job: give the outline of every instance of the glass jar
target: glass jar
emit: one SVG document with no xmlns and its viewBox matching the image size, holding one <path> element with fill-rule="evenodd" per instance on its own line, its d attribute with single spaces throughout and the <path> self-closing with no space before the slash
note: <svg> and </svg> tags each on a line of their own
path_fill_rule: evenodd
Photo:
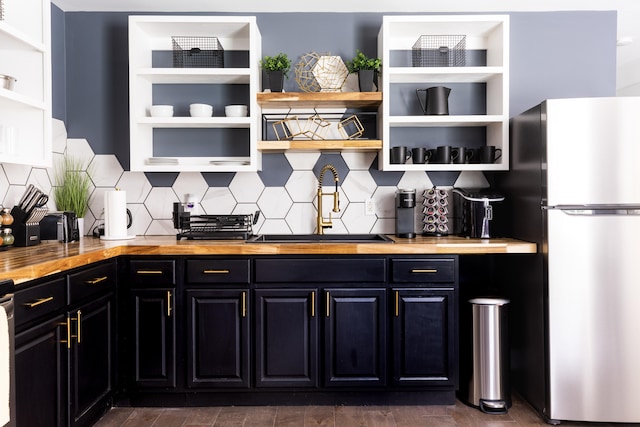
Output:
<svg viewBox="0 0 640 427">
<path fill-rule="evenodd" d="M 13 233 L 12 235 L 12 230 L 8 228 L 4 228 L 2 232 L 2 245 L 4 246 L 8 246 L 13 244 L 15 240 Z"/>
<path fill-rule="evenodd" d="M 3 208 L 0 214 L 0 222 L 3 226 L 7 226 L 13 224 L 14 220 L 9 208 Z"/>
</svg>

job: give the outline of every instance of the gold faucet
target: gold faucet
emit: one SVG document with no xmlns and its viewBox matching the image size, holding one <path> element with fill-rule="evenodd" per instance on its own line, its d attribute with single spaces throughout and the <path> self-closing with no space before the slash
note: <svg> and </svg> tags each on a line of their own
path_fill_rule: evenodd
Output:
<svg viewBox="0 0 640 427">
<path fill-rule="evenodd" d="M 332 211 L 336 213 L 340 211 L 339 206 L 339 199 L 338 186 L 339 178 L 337 170 L 332 164 L 326 164 L 321 170 L 318 178 L 317 203 L 317 226 L 316 233 L 321 235 L 324 234 L 324 228 L 332 228 L 331 212 L 329 212 L 329 219 L 325 222 L 322 212 L 322 199 L 324 195 L 333 195 L 334 206 Z M 335 191 L 332 193 L 322 193 L 322 185 L 324 173 L 329 169 L 333 174 L 335 185 Z"/>
</svg>

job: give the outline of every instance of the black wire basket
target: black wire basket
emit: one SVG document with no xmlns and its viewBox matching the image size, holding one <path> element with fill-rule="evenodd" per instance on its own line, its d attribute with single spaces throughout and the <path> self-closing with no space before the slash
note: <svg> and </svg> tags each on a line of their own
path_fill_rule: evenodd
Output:
<svg viewBox="0 0 640 427">
<path fill-rule="evenodd" d="M 464 66 L 466 61 L 466 56 L 465 52 L 466 46 L 466 35 L 421 35 L 412 47 L 412 65 L 415 67 L 457 67 Z"/>
<path fill-rule="evenodd" d="M 174 68 L 224 68 L 224 50 L 217 37 L 172 36 L 173 56 L 173 64 Z"/>
</svg>

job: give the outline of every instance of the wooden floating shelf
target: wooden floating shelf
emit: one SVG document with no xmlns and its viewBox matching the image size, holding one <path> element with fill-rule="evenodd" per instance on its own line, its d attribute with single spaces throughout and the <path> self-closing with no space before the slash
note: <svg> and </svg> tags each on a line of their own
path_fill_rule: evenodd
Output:
<svg viewBox="0 0 640 427">
<path fill-rule="evenodd" d="M 382 102 L 382 92 L 279 92 L 275 93 L 263 92 L 257 94 L 257 99 L 259 106 L 271 108 L 367 108 L 378 107 Z"/>
<path fill-rule="evenodd" d="M 258 150 L 263 152 L 276 151 L 342 151 L 377 151 L 382 149 L 382 140 L 359 140 L 356 139 L 352 140 L 291 140 L 269 141 L 258 141 Z"/>
</svg>

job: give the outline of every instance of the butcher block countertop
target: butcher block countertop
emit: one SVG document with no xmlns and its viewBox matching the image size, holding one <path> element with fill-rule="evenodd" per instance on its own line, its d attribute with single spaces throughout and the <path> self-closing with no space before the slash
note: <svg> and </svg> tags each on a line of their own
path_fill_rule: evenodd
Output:
<svg viewBox="0 0 640 427">
<path fill-rule="evenodd" d="M 81 242 L 61 243 L 54 241 L 43 242 L 38 245 L 30 247 L 12 247 L 1 253 L 0 279 L 13 279 L 16 284 L 35 279 L 122 255 L 271 255 L 306 254 L 310 255 L 369 254 L 401 254 L 405 255 L 452 254 L 483 254 L 536 253 L 536 244 L 507 238 L 485 239 L 470 239 L 456 236 L 436 237 L 419 236 L 413 239 L 399 238 L 389 235 L 396 243 L 246 243 L 240 240 L 178 240 L 173 236 L 152 236 L 140 237 L 130 240 L 108 241 L 86 236 Z"/>
</svg>

